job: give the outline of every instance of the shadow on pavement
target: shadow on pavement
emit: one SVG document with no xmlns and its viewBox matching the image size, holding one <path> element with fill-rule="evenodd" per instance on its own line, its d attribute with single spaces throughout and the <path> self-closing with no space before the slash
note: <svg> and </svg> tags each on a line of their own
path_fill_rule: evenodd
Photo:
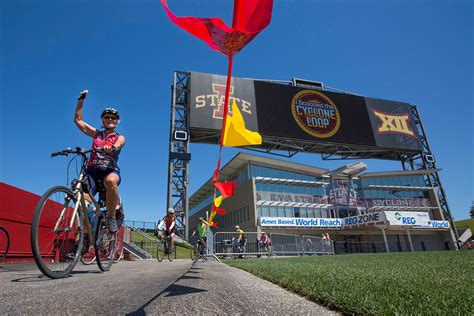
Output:
<svg viewBox="0 0 474 316">
<path fill-rule="evenodd" d="M 165 293 L 169 293 L 164 297 L 169 297 L 189 294 L 202 292 L 206 292 L 207 290 L 186 286 L 175 284 L 179 281 L 185 279 L 201 279 L 200 277 L 186 276 L 186 274 L 191 273 L 199 273 L 191 271 L 193 269 L 199 269 L 201 268 L 196 268 L 192 266 L 192 267 L 170 285 L 162 291 L 152 298 L 145 304 L 138 309 L 125 315 L 146 315 L 145 308 Z"/>
<path fill-rule="evenodd" d="M 203 279 L 201 277 L 191 276 L 183 276 L 179 279 Z"/>
<path fill-rule="evenodd" d="M 101 274 L 104 272 L 95 270 L 93 271 L 72 271 L 71 270 L 70 275 L 79 274 Z"/>
<path fill-rule="evenodd" d="M 11 282 L 18 282 L 22 283 L 29 282 L 42 282 L 49 281 L 53 281 L 56 279 L 51 279 L 43 275 L 35 275 L 37 276 L 32 276 L 15 279 L 11 280 Z M 69 277 L 71 276 L 67 276 L 65 277 Z"/>
</svg>

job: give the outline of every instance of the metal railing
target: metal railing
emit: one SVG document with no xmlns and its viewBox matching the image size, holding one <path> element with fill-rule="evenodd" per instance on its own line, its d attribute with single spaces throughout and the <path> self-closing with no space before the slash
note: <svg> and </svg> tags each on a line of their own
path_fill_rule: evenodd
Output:
<svg viewBox="0 0 474 316">
<path fill-rule="evenodd" d="M 271 255 L 280 256 L 292 256 L 313 255 L 334 254 L 334 247 L 331 240 L 327 240 L 320 237 L 300 235 L 282 234 L 278 234 L 274 233 L 270 234 L 271 246 L 265 248 L 259 241 L 262 233 L 252 232 L 245 232 L 245 242 L 237 243 L 238 235 L 234 232 L 219 232 L 211 234 L 213 238 L 212 243 L 209 239 L 210 234 L 208 232 L 208 254 L 226 257 L 261 256 L 267 256 Z"/>
<path fill-rule="evenodd" d="M 156 226 L 157 226 L 155 222 L 136 221 L 132 220 L 125 220 L 124 223 L 129 226 L 134 227 L 141 230 L 141 231 L 148 232 L 152 232 L 156 230 Z"/>
</svg>

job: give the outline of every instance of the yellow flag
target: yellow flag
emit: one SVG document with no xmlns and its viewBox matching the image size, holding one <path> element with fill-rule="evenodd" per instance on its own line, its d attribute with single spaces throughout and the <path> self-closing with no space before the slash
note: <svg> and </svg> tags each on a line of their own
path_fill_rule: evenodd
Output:
<svg viewBox="0 0 474 316">
<path fill-rule="evenodd" d="M 219 208 L 222 202 L 223 198 L 222 194 L 221 196 L 220 196 L 216 198 L 214 198 L 214 205 L 218 208 Z"/>
<path fill-rule="evenodd" d="M 232 106 L 232 110 L 233 114 L 232 117 L 227 114 L 226 123 L 223 144 L 224 146 L 231 147 L 251 145 L 258 145 L 262 143 L 262 139 L 261 135 L 257 132 L 253 132 L 245 128 L 245 122 L 241 113 L 234 99 Z"/>
</svg>

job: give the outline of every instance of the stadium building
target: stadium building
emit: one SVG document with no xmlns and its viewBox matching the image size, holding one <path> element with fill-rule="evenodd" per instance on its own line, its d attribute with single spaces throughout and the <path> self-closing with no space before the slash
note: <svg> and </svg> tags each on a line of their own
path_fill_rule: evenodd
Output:
<svg viewBox="0 0 474 316">
<path fill-rule="evenodd" d="M 319 237 L 327 233 L 334 242 L 336 253 L 357 252 L 423 251 L 453 249 L 455 238 L 448 221 L 444 216 L 434 187 L 428 185 L 426 179 L 430 173 L 440 171 L 426 169 L 422 170 L 375 172 L 366 172 L 367 164 L 360 162 L 348 164 L 332 170 L 245 153 L 238 153 L 220 171 L 220 181 L 238 180 L 238 186 L 233 197 L 223 200 L 221 207 L 227 210 L 226 214 L 217 216 L 218 227 L 214 228 L 214 232 L 233 232 L 237 224 L 246 232 L 263 232 L 281 234 L 295 234 Z M 205 217 L 210 210 L 213 199 L 213 190 L 212 179 L 208 179 L 189 199 L 188 234 L 196 227 L 199 217 Z"/>
</svg>

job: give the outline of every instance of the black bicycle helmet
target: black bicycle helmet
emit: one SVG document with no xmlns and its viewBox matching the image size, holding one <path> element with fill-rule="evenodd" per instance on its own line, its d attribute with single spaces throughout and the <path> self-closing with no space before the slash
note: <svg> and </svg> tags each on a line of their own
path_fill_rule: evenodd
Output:
<svg viewBox="0 0 474 316">
<path fill-rule="evenodd" d="M 116 109 L 112 108 L 106 108 L 102 111 L 101 115 L 101 119 L 107 114 L 112 114 L 116 116 L 117 116 L 118 119 L 120 119 L 120 117 L 119 113 Z"/>
</svg>

